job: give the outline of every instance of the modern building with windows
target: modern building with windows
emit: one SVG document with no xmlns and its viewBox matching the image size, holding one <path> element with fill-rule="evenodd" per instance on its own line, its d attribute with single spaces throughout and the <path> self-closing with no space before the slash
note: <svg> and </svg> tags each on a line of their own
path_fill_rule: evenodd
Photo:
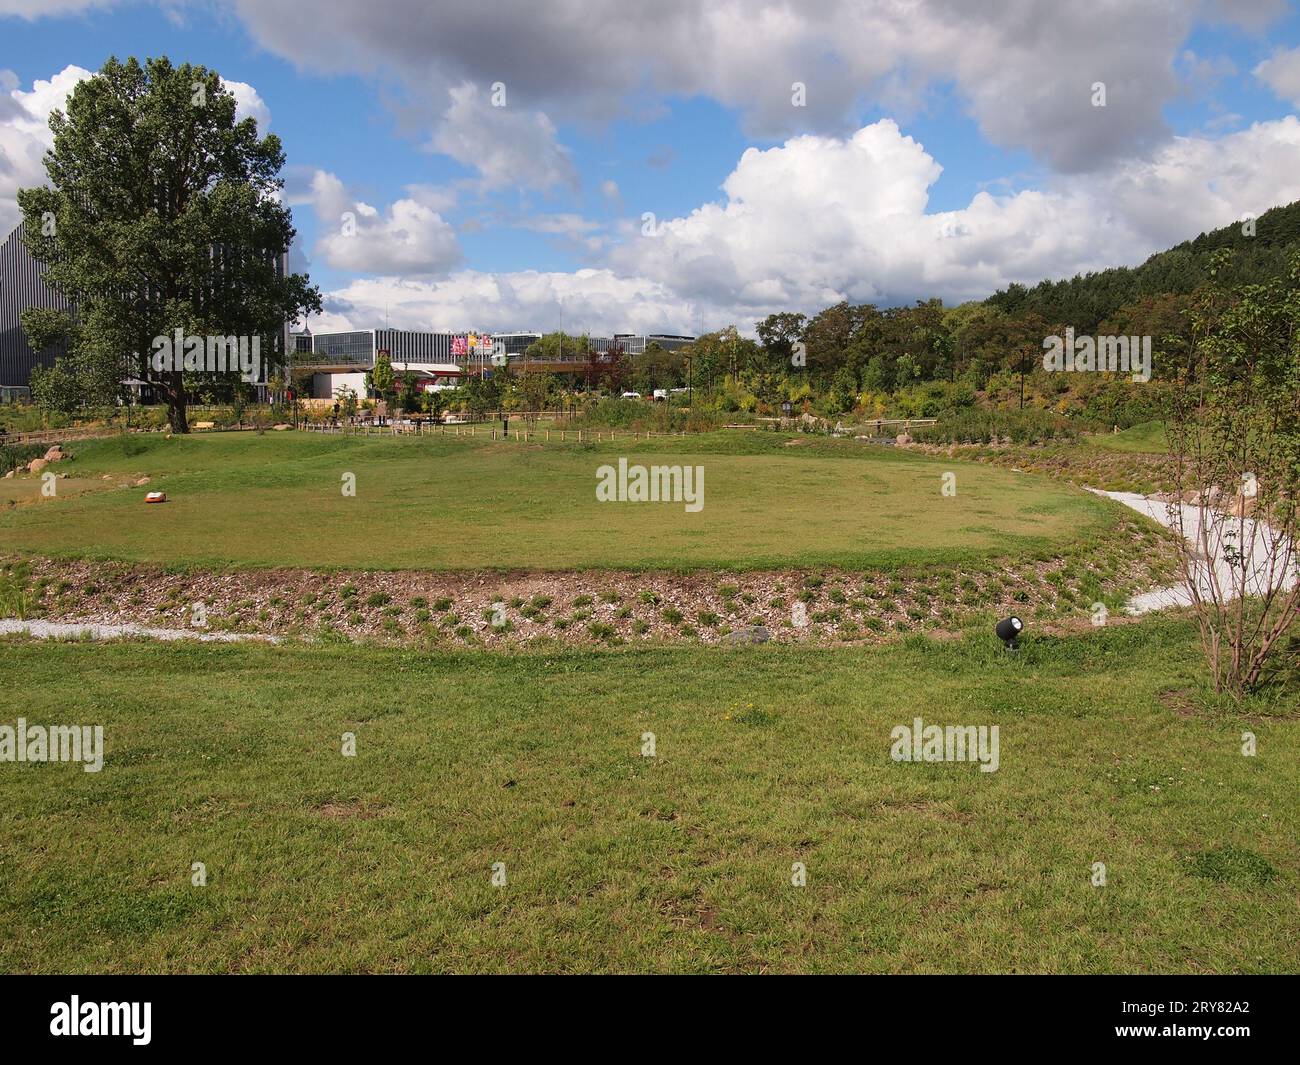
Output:
<svg viewBox="0 0 1300 1065">
<path fill-rule="evenodd" d="M 582 374 L 590 353 L 604 353 L 617 346 L 628 356 L 642 355 L 653 345 L 670 352 L 694 342 L 694 336 L 671 334 L 616 334 L 612 337 L 587 337 L 585 349 L 565 352 L 562 359 L 528 360 L 525 352 L 544 335 L 534 330 L 490 334 L 472 331 L 442 333 L 387 329 L 373 329 L 313 334 L 306 332 L 293 335 L 294 369 L 300 373 L 312 372 L 311 396 L 318 399 L 333 399 L 341 388 L 349 388 L 363 398 L 366 394 L 366 372 L 372 369 L 381 350 L 387 352 L 390 363 L 398 374 L 409 370 L 422 378 L 422 388 L 451 388 L 466 376 L 492 372 L 491 353 L 504 354 L 516 370 Z"/>
<path fill-rule="evenodd" d="M 642 355 L 653 345 L 665 351 L 672 351 L 693 343 L 696 337 L 687 335 L 659 334 L 639 334 L 621 333 L 609 338 L 601 337 L 588 338 L 590 351 L 606 352 L 617 345 L 626 355 Z"/>
<path fill-rule="evenodd" d="M 23 310 L 30 307 L 47 308 L 69 312 L 73 305 L 59 293 L 45 284 L 43 280 L 46 268 L 31 256 L 23 241 L 24 226 L 20 224 L 0 246 L 0 386 L 7 395 L 22 396 L 29 387 L 32 370 L 37 366 L 52 367 L 56 357 L 65 354 L 66 345 L 57 345 L 44 352 L 35 352 L 27 342 L 22 330 L 20 317 Z"/>
<path fill-rule="evenodd" d="M 440 333 L 385 329 L 294 334 L 293 368 L 298 372 L 312 371 L 311 397 L 318 399 L 333 399 L 341 388 L 348 388 L 361 397 L 366 397 L 366 373 L 373 368 L 380 352 L 387 352 L 390 363 L 398 374 L 411 371 L 420 377 L 424 388 L 450 387 L 466 373 L 453 350 L 468 334 Z"/>
<path fill-rule="evenodd" d="M 0 388 L 3 396 L 23 395 L 29 397 L 31 373 L 37 366 L 52 367 L 56 358 L 66 354 L 66 344 L 61 343 L 41 352 L 34 351 L 27 342 L 21 327 L 21 313 L 29 307 L 49 308 L 76 314 L 76 305 L 44 282 L 46 267 L 31 256 L 23 239 L 25 224 L 20 224 L 0 246 Z M 283 352 L 290 351 L 290 324 L 286 322 L 276 333 L 263 338 L 263 373 L 266 378 L 272 363 L 279 363 Z M 270 252 L 275 260 L 277 276 L 284 277 L 287 270 L 287 254 Z M 144 382 L 132 380 L 125 382 L 136 395 L 147 396 L 149 386 Z M 266 380 L 258 384 L 259 396 L 265 397 Z"/>
</svg>

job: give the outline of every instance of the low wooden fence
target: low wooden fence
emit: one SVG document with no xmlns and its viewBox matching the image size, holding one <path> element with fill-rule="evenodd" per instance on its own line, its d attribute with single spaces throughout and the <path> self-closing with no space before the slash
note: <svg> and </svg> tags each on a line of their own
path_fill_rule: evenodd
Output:
<svg viewBox="0 0 1300 1065">
<path fill-rule="evenodd" d="M 6 433 L 0 436 L 0 443 L 13 445 L 30 444 L 53 444 L 68 441 L 118 435 L 122 428 L 101 426 L 80 428 Z"/>
</svg>

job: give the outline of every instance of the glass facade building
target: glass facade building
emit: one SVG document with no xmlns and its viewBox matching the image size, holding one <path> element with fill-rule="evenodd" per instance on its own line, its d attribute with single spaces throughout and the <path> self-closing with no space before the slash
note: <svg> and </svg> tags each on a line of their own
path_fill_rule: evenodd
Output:
<svg viewBox="0 0 1300 1065">
<path fill-rule="evenodd" d="M 653 344 L 666 351 L 672 351 L 690 344 L 695 340 L 695 336 L 662 334 L 615 334 L 612 338 L 602 337 L 588 337 L 589 351 L 605 352 L 618 345 L 626 355 L 641 355 Z"/>
<path fill-rule="evenodd" d="M 43 282 L 45 268 L 30 255 L 22 239 L 24 227 L 20 224 L 0 246 L 0 386 L 25 389 L 29 384 L 32 370 L 38 366 L 51 367 L 56 357 L 65 354 L 66 345 L 61 343 L 44 352 L 35 352 L 27 342 L 21 327 L 20 314 L 27 307 L 49 308 L 64 311 L 72 310 L 72 304 Z"/>
</svg>

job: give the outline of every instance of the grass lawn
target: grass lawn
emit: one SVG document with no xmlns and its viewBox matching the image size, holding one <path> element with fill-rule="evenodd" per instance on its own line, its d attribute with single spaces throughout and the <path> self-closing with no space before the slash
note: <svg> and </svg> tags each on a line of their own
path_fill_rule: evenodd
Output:
<svg viewBox="0 0 1300 1065">
<path fill-rule="evenodd" d="M 1118 433 L 1102 433 L 1084 437 L 1087 443 L 1103 449 L 1128 453 L 1157 454 L 1167 454 L 1168 444 L 1163 423 L 1156 421 L 1152 421 L 1133 426 Z"/>
<path fill-rule="evenodd" d="M 98 775 L 69 764 L 0 764 L 0 971 L 839 971 L 1284 972 L 1300 968 L 1300 723 L 1293 717 L 1186 714 L 1166 692 L 1196 688 L 1202 670 L 1190 627 L 1156 619 L 1067 639 L 1038 639 L 1012 659 L 981 638 L 939 643 L 917 638 L 885 648 L 668 648 L 558 653 L 420 652 L 359 646 L 0 643 L 0 723 L 103 723 L 108 757 Z M 927 723 L 999 725 L 1001 768 L 991 774 L 970 765 L 891 762 L 889 731 L 918 715 Z M 1239 753 L 1245 727 L 1259 736 L 1256 758 Z M 270 472 L 291 482 L 329 464 Z M 657 758 L 640 756 L 643 732 L 656 733 Z M 807 887 L 790 885 L 793 862 L 807 864 Z M 208 886 L 190 885 L 193 862 L 206 863 Z M 1091 886 L 1093 862 L 1107 864 L 1108 886 Z M 342 733 L 356 733 L 357 756 L 340 755 Z M 495 862 L 505 863 L 506 887 L 490 886 Z"/>
<path fill-rule="evenodd" d="M 135 436 L 70 445 L 75 459 L 52 468 L 65 475 L 56 500 L 42 499 L 35 476 L 0 482 L 0 497 L 25 504 L 0 510 L 0 542 L 7 549 L 49 555 L 148 561 L 169 565 L 365 567 L 378 569 L 742 568 L 814 565 L 876 566 L 1048 553 L 1106 532 L 1117 513 L 1111 505 L 1048 478 L 832 440 L 756 433 L 580 445 L 497 443 L 451 438 L 405 439 L 232 433 L 189 437 Z M 596 469 L 624 454 L 631 462 L 703 465 L 706 503 L 700 513 L 687 513 L 683 505 L 598 503 Z M 165 490 L 170 501 L 158 507 L 143 504 L 145 490 Z M 957 472 L 957 495 L 941 494 L 942 475 Z M 344 473 L 356 475 L 355 499 L 340 492 Z M 131 486 L 142 475 L 151 478 L 148 489 Z"/>
</svg>

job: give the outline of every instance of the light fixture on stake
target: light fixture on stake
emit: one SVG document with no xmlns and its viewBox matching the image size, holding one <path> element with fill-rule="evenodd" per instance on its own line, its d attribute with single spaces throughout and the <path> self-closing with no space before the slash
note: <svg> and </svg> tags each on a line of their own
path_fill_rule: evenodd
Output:
<svg viewBox="0 0 1300 1065">
<path fill-rule="evenodd" d="M 1023 630 L 1023 622 L 1017 616 L 1011 616 L 998 622 L 995 628 L 995 633 L 1004 643 L 1008 649 L 1017 649 L 1018 645 L 1017 641 Z"/>
</svg>

